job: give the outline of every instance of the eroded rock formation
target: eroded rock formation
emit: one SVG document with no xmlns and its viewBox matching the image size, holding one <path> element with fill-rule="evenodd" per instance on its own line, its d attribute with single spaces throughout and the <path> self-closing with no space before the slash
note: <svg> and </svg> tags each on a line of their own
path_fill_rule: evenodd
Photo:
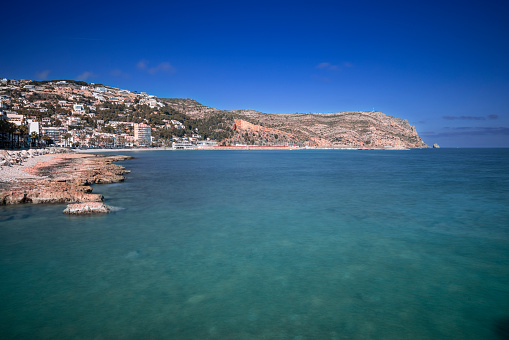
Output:
<svg viewBox="0 0 509 340">
<path fill-rule="evenodd" d="M 92 194 L 92 189 L 89 185 L 97 183 L 109 183 L 120 182 L 125 179 L 124 174 L 129 172 L 119 165 L 112 162 L 133 158 L 128 156 L 117 156 L 82 154 L 59 154 L 42 162 L 37 163 L 31 167 L 24 167 L 23 171 L 32 176 L 19 178 L 6 182 L 0 181 L 0 205 L 32 203 L 32 204 L 51 203 L 101 202 L 104 197 L 99 194 Z"/>
<path fill-rule="evenodd" d="M 86 203 L 81 203 L 69 204 L 63 212 L 64 214 L 77 215 L 99 214 L 108 213 L 112 210 L 110 207 L 101 202 L 84 202 Z"/>
</svg>

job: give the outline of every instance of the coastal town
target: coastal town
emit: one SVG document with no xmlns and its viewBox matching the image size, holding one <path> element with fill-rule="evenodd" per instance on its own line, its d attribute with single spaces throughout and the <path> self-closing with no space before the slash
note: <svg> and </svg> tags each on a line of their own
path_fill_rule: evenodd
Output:
<svg viewBox="0 0 509 340">
<path fill-rule="evenodd" d="M 0 205 L 34 203 L 70 203 L 65 213 L 76 214 L 101 213 L 108 212 L 108 207 L 101 203 L 102 196 L 91 194 L 91 184 L 122 182 L 127 171 L 122 166 L 111 163 L 131 158 L 126 156 L 108 156 L 95 153 L 102 150 L 165 149 L 211 149 L 220 150 L 324 148 L 351 149 L 387 149 L 398 150 L 426 146 L 406 120 L 388 116 L 380 112 L 356 112 L 305 114 L 268 114 L 249 109 L 225 111 L 205 106 L 192 99 L 162 98 L 143 92 L 132 91 L 99 84 L 73 80 L 55 80 L 37 81 L 0 78 Z"/>
<path fill-rule="evenodd" d="M 379 111 L 364 111 L 321 113 L 270 114 L 249 109 L 233 110 L 222 110 L 203 105 L 193 99 L 185 98 L 159 98 L 145 92 L 132 91 L 99 84 L 73 80 L 32 81 L 0 78 L 0 148 L 15 149 L 52 146 L 85 149 L 114 149 L 158 147 L 165 149 L 171 149 L 302 148 L 351 149 L 385 149 L 396 150 L 428 147 L 409 123 L 404 119 L 389 116 Z"/>
<path fill-rule="evenodd" d="M 0 148 L 9 149 L 18 149 L 32 147 L 54 146 L 80 148 L 124 148 L 156 146 L 182 148 L 218 146 L 217 142 L 209 137 L 203 137 L 197 127 L 186 117 L 174 110 L 155 96 L 144 92 L 138 93 L 99 84 L 70 80 L 47 81 L 16 80 L 3 78 L 0 82 Z"/>
</svg>

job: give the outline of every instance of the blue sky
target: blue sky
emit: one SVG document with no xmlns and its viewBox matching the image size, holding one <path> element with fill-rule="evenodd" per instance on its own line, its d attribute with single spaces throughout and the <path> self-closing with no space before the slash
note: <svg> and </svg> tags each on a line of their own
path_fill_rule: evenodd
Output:
<svg viewBox="0 0 509 340">
<path fill-rule="evenodd" d="M 249 108 L 268 113 L 333 112 L 374 109 L 409 121 L 428 144 L 436 143 L 446 147 L 509 147 L 509 5 L 508 1 L 320 1 L 148 1 L 134 3 L 92 1 L 84 2 L 10 2 L 3 5 L 0 63 L 0 76 L 12 79 L 76 79 L 150 93 L 160 97 L 193 98 L 205 105 L 225 110 Z"/>
</svg>

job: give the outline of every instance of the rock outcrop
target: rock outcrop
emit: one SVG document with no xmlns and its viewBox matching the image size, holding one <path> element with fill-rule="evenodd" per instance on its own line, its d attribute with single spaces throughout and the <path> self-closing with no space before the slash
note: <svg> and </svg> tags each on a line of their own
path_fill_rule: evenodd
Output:
<svg viewBox="0 0 509 340">
<path fill-rule="evenodd" d="M 281 130 L 276 129 L 262 126 L 251 123 L 245 120 L 239 119 L 235 119 L 232 128 L 234 132 L 234 136 L 232 142 L 232 144 L 236 142 L 244 143 L 248 142 L 252 140 L 256 142 L 258 140 L 262 140 L 266 143 L 272 144 L 272 145 L 276 144 L 280 141 L 284 141 L 288 143 L 299 143 L 299 139 L 294 136 L 290 133 L 285 132 Z"/>
<path fill-rule="evenodd" d="M 116 156 L 66 153 L 68 154 L 57 154 L 47 160 L 37 163 L 31 167 L 22 167 L 22 171 L 30 176 L 12 179 L 7 182 L 0 178 L 0 205 L 33 203 L 31 204 L 52 203 L 102 202 L 103 196 L 99 194 L 92 194 L 92 189 L 89 185 L 93 184 L 122 182 L 125 178 L 124 174 L 129 172 L 119 165 L 112 162 L 133 158 L 128 156 Z"/>
<path fill-rule="evenodd" d="M 11 190 L 0 190 L 0 205 L 24 204 L 26 203 L 39 204 L 46 203 L 51 204 L 75 202 L 101 202 L 104 196 L 100 194 L 90 194 L 91 188 L 87 186 L 81 186 L 69 183 L 65 183 L 38 181 L 24 181 L 15 184 Z"/>
<path fill-rule="evenodd" d="M 100 214 L 109 213 L 111 210 L 111 208 L 103 203 L 99 202 L 84 202 L 86 203 L 81 203 L 69 204 L 63 212 L 64 214 L 77 215 L 81 215 Z"/>
</svg>

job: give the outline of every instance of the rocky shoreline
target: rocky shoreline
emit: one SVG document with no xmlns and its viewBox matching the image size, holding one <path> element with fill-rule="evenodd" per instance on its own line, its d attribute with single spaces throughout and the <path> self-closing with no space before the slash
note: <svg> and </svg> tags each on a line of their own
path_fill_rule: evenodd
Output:
<svg viewBox="0 0 509 340">
<path fill-rule="evenodd" d="M 129 156 L 84 154 L 71 153 L 66 149 L 51 148 L 51 149 L 14 151 L 0 150 L 0 205 L 24 204 L 61 203 L 75 203 L 102 202 L 104 198 L 101 194 L 93 194 L 90 185 L 95 184 L 114 183 L 123 181 L 128 171 L 122 166 L 112 163 L 133 158 Z M 105 212 L 98 204 L 90 204 L 90 208 L 81 209 L 84 213 Z"/>
</svg>

